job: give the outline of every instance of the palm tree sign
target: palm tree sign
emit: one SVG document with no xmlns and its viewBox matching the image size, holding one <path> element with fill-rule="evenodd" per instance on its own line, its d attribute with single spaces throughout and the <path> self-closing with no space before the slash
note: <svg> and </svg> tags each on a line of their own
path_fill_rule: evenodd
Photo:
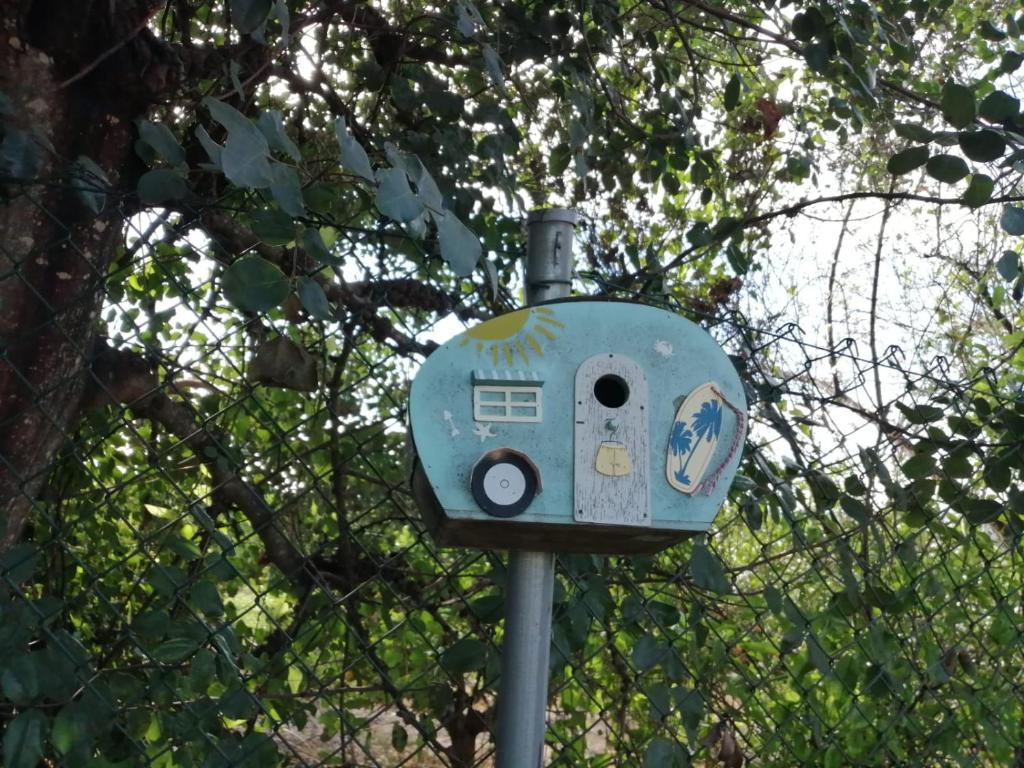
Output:
<svg viewBox="0 0 1024 768">
<path fill-rule="evenodd" d="M 685 424 L 678 422 L 674 425 L 672 437 L 672 450 L 677 455 L 681 455 L 690 449 L 690 438 L 694 432 L 698 442 L 705 437 L 710 443 L 720 435 L 722 424 L 722 409 L 720 404 L 716 399 L 702 403 L 699 411 L 692 416 L 693 428 L 693 433 L 686 429 Z M 686 473 L 687 467 L 694 453 L 689 453 L 682 467 L 675 472 L 676 480 L 685 485 L 690 485 L 690 480 Z M 677 433 L 682 433 L 677 443 Z"/>
<path fill-rule="evenodd" d="M 671 434 L 670 443 L 672 451 L 675 456 L 681 456 L 690 450 L 693 434 L 687 427 L 686 422 L 675 422 Z M 689 480 L 685 474 L 685 463 L 684 466 L 675 472 L 675 477 L 680 483 L 689 484 Z"/>
</svg>

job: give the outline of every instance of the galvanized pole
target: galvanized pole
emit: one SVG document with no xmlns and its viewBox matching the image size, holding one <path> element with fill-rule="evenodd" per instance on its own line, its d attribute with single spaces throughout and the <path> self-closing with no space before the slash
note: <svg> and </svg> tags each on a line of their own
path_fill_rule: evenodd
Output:
<svg viewBox="0 0 1024 768">
<path fill-rule="evenodd" d="M 540 768 L 543 752 L 549 669 L 554 571 L 554 555 L 546 552 L 514 551 L 510 553 L 507 583 L 505 630 L 498 706 L 497 768 Z M 573 236 L 578 214 L 568 209 L 547 209 L 529 212 L 526 269 L 526 297 L 528 306 L 570 295 L 573 264 Z"/>
</svg>

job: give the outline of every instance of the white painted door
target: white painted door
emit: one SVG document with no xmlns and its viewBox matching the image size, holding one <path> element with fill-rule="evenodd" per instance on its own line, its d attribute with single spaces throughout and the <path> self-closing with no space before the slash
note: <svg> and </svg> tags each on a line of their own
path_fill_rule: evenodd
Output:
<svg viewBox="0 0 1024 768">
<path fill-rule="evenodd" d="M 650 465 L 647 382 L 641 367 L 628 357 L 610 353 L 591 357 L 580 365 L 575 376 L 574 519 L 581 522 L 642 526 L 650 526 Z"/>
</svg>

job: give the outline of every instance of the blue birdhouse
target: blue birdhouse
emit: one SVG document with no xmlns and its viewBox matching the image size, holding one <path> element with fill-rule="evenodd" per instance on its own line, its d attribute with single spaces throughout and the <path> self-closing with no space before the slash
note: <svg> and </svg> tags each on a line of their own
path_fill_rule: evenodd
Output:
<svg viewBox="0 0 1024 768">
<path fill-rule="evenodd" d="M 568 299 L 508 313 L 483 323 L 450 340 L 429 356 L 413 380 L 409 409 L 413 454 L 413 491 L 427 525 L 441 545 L 621 554 L 652 552 L 708 529 L 723 502 L 739 462 L 746 426 L 743 386 L 727 355 L 705 331 L 680 316 L 658 308 L 626 302 Z"/>
</svg>

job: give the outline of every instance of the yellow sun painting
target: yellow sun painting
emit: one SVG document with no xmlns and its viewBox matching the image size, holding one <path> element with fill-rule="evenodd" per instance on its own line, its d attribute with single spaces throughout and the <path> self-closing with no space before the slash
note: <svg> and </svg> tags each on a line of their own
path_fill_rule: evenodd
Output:
<svg viewBox="0 0 1024 768">
<path fill-rule="evenodd" d="M 502 359 L 510 368 L 518 357 L 524 365 L 529 365 L 531 353 L 537 357 L 543 357 L 543 343 L 555 341 L 557 329 L 565 328 L 563 323 L 554 318 L 554 310 L 547 307 L 534 307 L 513 312 L 494 318 L 464 332 L 463 347 L 475 342 L 477 353 L 489 352 L 492 364 L 497 367 Z"/>
</svg>

